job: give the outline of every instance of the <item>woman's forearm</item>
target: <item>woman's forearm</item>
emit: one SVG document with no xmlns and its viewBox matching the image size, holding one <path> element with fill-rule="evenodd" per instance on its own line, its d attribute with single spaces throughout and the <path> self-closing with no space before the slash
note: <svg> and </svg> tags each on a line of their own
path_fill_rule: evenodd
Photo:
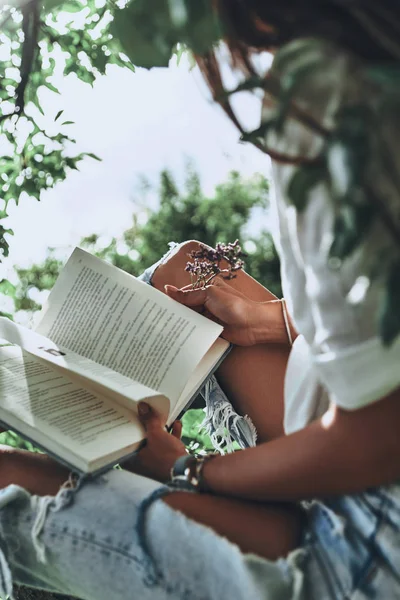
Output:
<svg viewBox="0 0 400 600">
<path fill-rule="evenodd" d="M 0 488 L 3 488 L 10 484 L 17 484 L 33 494 L 40 495 L 55 495 L 58 491 L 63 483 L 68 479 L 69 474 L 67 469 L 57 463 L 46 455 L 19 450 L 5 446 L 0 446 Z"/>
<path fill-rule="evenodd" d="M 271 500 L 292 501 L 339 494 L 356 493 L 371 487 L 390 483 L 400 478 L 400 437 L 397 432 L 400 415 L 400 393 L 396 392 L 389 397 L 361 410 L 350 413 L 333 409 L 322 420 L 318 420 L 299 432 L 263 444 L 258 447 L 215 459 L 205 464 L 204 472 L 205 481 L 215 493 L 262 501 Z"/>
</svg>

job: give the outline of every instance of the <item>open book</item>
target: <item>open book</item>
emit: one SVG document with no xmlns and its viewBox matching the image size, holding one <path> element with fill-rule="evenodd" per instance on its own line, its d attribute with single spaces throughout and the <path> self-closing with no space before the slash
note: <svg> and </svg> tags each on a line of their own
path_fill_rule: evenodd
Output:
<svg viewBox="0 0 400 600">
<path fill-rule="evenodd" d="M 220 337 L 222 327 L 176 302 L 154 288 L 78 248 L 71 256 L 59 277 L 42 312 L 35 331 L 17 325 L 5 318 L 0 318 L 0 338 L 12 344 L 0 348 L 0 420 L 77 472 L 93 473 L 119 462 L 134 452 L 146 435 L 137 417 L 137 403 L 143 399 L 162 414 L 169 426 L 189 404 L 229 350 L 229 344 Z"/>
</svg>

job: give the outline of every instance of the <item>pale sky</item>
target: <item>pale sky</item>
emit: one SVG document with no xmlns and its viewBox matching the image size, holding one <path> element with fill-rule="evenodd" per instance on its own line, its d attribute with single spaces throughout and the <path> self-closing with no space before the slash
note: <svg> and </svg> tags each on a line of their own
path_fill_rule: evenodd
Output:
<svg viewBox="0 0 400 600">
<path fill-rule="evenodd" d="M 93 88 L 78 81 L 73 74 L 60 83 L 61 97 L 46 90 L 41 99 L 46 113 L 51 121 L 60 109 L 65 109 L 62 119 L 75 121 L 75 125 L 66 126 L 71 136 L 77 139 L 77 151 L 93 152 L 103 158 L 101 163 L 88 158 L 81 163 L 80 172 L 71 172 L 65 181 L 43 195 L 41 203 L 27 197 L 16 209 L 10 205 L 8 224 L 16 233 L 10 240 L 10 257 L 1 269 L 5 275 L 5 268 L 15 264 L 26 266 L 45 257 L 47 246 L 56 246 L 66 253 L 67 247 L 77 245 L 84 234 L 99 233 L 107 236 L 118 235 L 130 225 L 132 214 L 135 210 L 134 198 L 140 175 L 154 182 L 162 168 L 169 168 L 178 178 L 182 176 L 186 159 L 192 159 L 200 173 L 204 189 L 209 192 L 218 183 L 224 181 L 229 171 L 235 168 L 245 176 L 250 176 L 256 172 L 269 173 L 268 159 L 250 145 L 238 143 L 239 134 L 219 108 L 210 102 L 207 91 L 197 71 L 190 72 L 184 60 L 178 68 L 173 60 L 169 69 L 138 70 L 134 73 L 112 66 L 106 75 L 96 82 Z M 259 119 L 259 111 L 248 97 L 239 100 L 240 112 L 247 117 L 247 125 L 257 127 Z"/>
</svg>

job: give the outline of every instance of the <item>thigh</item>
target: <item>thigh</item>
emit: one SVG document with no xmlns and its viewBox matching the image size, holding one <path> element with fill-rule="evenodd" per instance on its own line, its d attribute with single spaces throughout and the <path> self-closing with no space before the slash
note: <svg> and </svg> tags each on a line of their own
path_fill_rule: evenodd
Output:
<svg viewBox="0 0 400 600">
<path fill-rule="evenodd" d="M 286 555 L 300 545 L 302 535 L 303 513 L 301 508 L 294 504 L 274 504 L 253 502 L 218 496 L 203 494 L 178 493 L 167 495 L 164 500 L 169 506 L 181 512 L 186 516 L 200 524 L 210 527 L 217 533 L 237 545 L 243 553 L 252 553 L 270 560 L 275 560 Z"/>
<path fill-rule="evenodd" d="M 289 352 L 289 348 L 274 344 L 262 344 L 250 347 L 240 347 L 236 346 L 218 370 L 217 377 L 219 383 L 238 413 L 249 415 L 257 429 L 259 442 L 270 440 L 283 434 L 284 401 L 283 396 L 284 380 Z M 185 265 L 189 259 L 188 254 L 199 247 L 199 242 L 191 241 L 183 244 L 176 248 L 157 269 L 154 273 L 152 281 L 154 286 L 163 291 L 166 284 L 171 284 L 182 288 L 190 283 L 190 276 L 185 270 Z M 228 283 L 256 302 L 264 302 L 276 299 L 276 297 L 244 271 L 241 271 Z"/>
</svg>

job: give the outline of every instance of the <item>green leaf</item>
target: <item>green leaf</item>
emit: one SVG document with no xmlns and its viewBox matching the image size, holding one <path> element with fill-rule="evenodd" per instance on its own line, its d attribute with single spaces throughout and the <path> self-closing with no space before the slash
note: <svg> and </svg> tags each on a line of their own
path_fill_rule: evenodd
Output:
<svg viewBox="0 0 400 600">
<path fill-rule="evenodd" d="M 320 161 L 297 168 L 289 183 L 287 191 L 290 200 L 299 211 L 303 211 L 307 204 L 311 191 L 318 185 L 326 179 L 327 173 L 325 163 Z"/>
<path fill-rule="evenodd" d="M 347 188 L 343 189 L 342 195 L 347 196 L 352 193 L 353 186 L 362 186 L 366 178 L 371 151 L 371 130 L 377 128 L 378 124 L 370 109 L 361 104 L 345 106 L 335 115 L 336 129 L 329 139 L 327 148 L 328 166 L 335 191 L 335 179 L 343 179 L 343 169 L 346 169 Z M 339 151 L 343 152 L 344 158 L 339 164 L 338 173 L 334 171 L 335 163 L 334 156 Z"/>
<path fill-rule="evenodd" d="M 100 74 L 105 74 L 106 69 L 106 65 L 107 65 L 109 61 L 109 57 L 107 57 L 104 53 L 104 52 L 99 49 L 96 54 L 92 58 L 92 66 L 100 72 Z"/>
<path fill-rule="evenodd" d="M 118 66 L 123 68 L 127 68 L 133 72 L 135 72 L 135 67 L 131 62 L 130 60 L 122 60 L 124 59 L 119 56 L 119 52 L 118 54 L 113 53 L 109 58 L 109 62 L 110 64 L 114 64 Z"/>
<path fill-rule="evenodd" d="M 59 94 L 60 94 L 59 90 L 52 84 L 50 82 L 46 81 L 42 83 L 44 84 L 43 85 L 53 92 Z"/>
<path fill-rule="evenodd" d="M 366 68 L 366 72 L 370 79 L 375 82 L 388 88 L 394 89 L 400 91 L 400 69 L 398 65 L 390 65 L 380 64 L 377 66 L 370 66 Z"/>
<path fill-rule="evenodd" d="M 43 4 L 43 8 L 45 12 L 54 12 L 55 7 L 56 8 L 60 8 L 60 10 L 62 5 L 64 1 L 65 0 L 42 0 Z"/>
<path fill-rule="evenodd" d="M 377 212 L 376 204 L 368 191 L 369 164 L 372 152 L 371 131 L 380 127 L 370 109 L 363 104 L 346 106 L 338 111 L 336 118 L 336 128 L 328 141 L 326 152 L 331 194 L 336 210 L 337 215 L 334 230 L 334 239 L 330 252 L 330 257 L 345 260 L 361 243 L 370 229 Z"/>
<path fill-rule="evenodd" d="M 95 154 L 93 153 L 85 153 L 85 155 L 97 161 L 102 161 L 102 159 Z"/>
<path fill-rule="evenodd" d="M 89 71 L 85 68 L 81 68 L 76 71 L 76 74 L 80 80 L 91 85 L 93 85 L 94 82 L 96 78 L 93 72 Z"/>
<path fill-rule="evenodd" d="M 183 56 L 187 51 L 187 48 L 182 44 L 177 44 L 177 46 L 173 49 L 173 53 L 176 57 L 177 62 L 177 66 L 179 66 L 181 62 L 181 60 Z"/>
<path fill-rule="evenodd" d="M 66 121 L 61 124 L 62 126 L 67 125 L 71 125 L 76 123 L 72 121 Z"/>
<path fill-rule="evenodd" d="M 57 121 L 63 113 L 64 111 L 63 109 L 59 111 L 58 112 L 55 117 L 54 120 L 55 121 Z"/>
<path fill-rule="evenodd" d="M 342 261 L 349 256 L 360 244 L 365 238 L 372 224 L 376 211 L 375 207 L 371 204 L 367 205 L 360 205 L 347 203 L 339 208 L 339 213 L 335 220 L 334 231 L 334 239 L 331 246 L 329 254 L 330 258 L 334 258 Z"/>
<path fill-rule="evenodd" d="M 201 409 L 190 409 L 182 416 L 182 440 L 187 446 L 191 442 L 195 442 L 199 444 L 198 450 L 206 451 L 213 450 L 213 446 L 209 437 L 201 428 L 201 425 L 205 417 L 205 412 Z"/>
<path fill-rule="evenodd" d="M 44 110 L 43 109 L 38 99 L 36 97 L 36 101 L 35 99 L 34 102 L 35 105 L 38 109 L 40 113 L 44 116 L 45 116 Z"/>
<path fill-rule="evenodd" d="M 68 2 L 62 4 L 61 8 L 61 12 L 75 13 L 78 12 L 82 11 L 85 7 L 81 2 L 77 1 L 68 0 Z"/>
<path fill-rule="evenodd" d="M 110 30 L 115 39 L 121 43 L 121 49 L 135 65 L 146 68 L 159 67 L 167 67 L 174 47 L 180 41 L 172 25 L 167 1 L 162 0 L 135 0 L 124 9 L 116 12 Z"/>
<path fill-rule="evenodd" d="M 386 284 L 385 294 L 383 299 L 379 317 L 380 333 L 385 346 L 390 346 L 395 340 L 400 333 L 400 260 L 398 259 L 390 268 Z"/>
<path fill-rule="evenodd" d="M 11 320 L 13 320 L 13 315 L 0 310 L 0 315 L 1 317 L 5 317 Z M 3 346 L 3 343 L 2 345 L 0 346 Z M 8 345 L 6 344 L 4 344 L 4 345 Z"/>
<path fill-rule="evenodd" d="M 13 235 L 13 231 L 10 229 L 5 229 L 0 223 L 0 261 L 1 263 L 2 255 L 6 258 L 9 254 L 9 245 L 5 237 L 4 238 L 5 234 Z"/>
<path fill-rule="evenodd" d="M 6 279 L 4 279 L 0 281 L 0 293 L 1 293 L 5 295 L 14 297 L 16 291 L 16 287 L 9 281 Z"/>
<path fill-rule="evenodd" d="M 184 43 L 196 53 L 202 55 L 208 52 L 222 36 L 222 31 L 221 24 L 214 9 L 212 0 L 179 0 L 174 3 L 185 6 L 187 18 L 180 23 L 175 21 L 178 40 Z M 172 12 L 173 2 L 170 0 L 170 15 Z"/>
<path fill-rule="evenodd" d="M 67 167 L 74 170 L 79 170 L 79 169 L 76 164 L 78 159 L 66 158 L 65 161 Z"/>
</svg>

